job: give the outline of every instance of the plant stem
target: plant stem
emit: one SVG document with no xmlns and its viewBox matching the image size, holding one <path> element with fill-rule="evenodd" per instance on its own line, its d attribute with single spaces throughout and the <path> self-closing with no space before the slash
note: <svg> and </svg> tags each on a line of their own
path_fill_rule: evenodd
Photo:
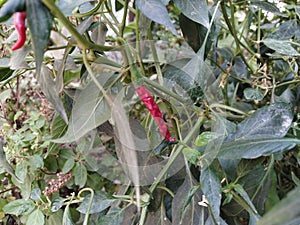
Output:
<svg viewBox="0 0 300 225">
<path fill-rule="evenodd" d="M 180 154 L 182 150 L 185 146 L 186 145 L 182 144 L 173 152 L 175 153 L 171 154 L 170 158 L 167 163 L 157 177 L 152 184 L 149 189 L 149 190 L 152 194 L 153 192 L 157 186 L 161 181 L 166 174 L 169 169 L 175 160 Z M 183 143 L 188 143 L 191 141 L 195 134 L 199 132 L 199 129 L 202 124 L 204 120 L 204 117 L 200 117 L 194 126 L 186 137 L 183 141 Z"/>
<path fill-rule="evenodd" d="M 124 31 L 126 24 L 127 15 L 128 11 L 128 7 L 129 1 L 127 0 L 125 0 L 124 5 L 124 11 L 122 21 L 120 27 L 120 36 L 123 37 Z"/>
<path fill-rule="evenodd" d="M 261 29 L 260 31 L 261 27 L 261 8 L 259 8 L 258 11 L 258 16 L 257 31 L 257 54 L 260 55 L 260 50 L 261 34 Z"/>
<path fill-rule="evenodd" d="M 93 189 L 89 188 L 85 188 L 83 189 L 78 193 L 78 197 L 81 198 L 81 194 L 86 191 L 89 191 L 91 195 L 90 196 L 89 202 L 88 204 L 86 213 L 84 219 L 83 225 L 87 225 L 88 223 L 89 216 L 92 204 L 94 197 L 94 193 Z"/>
<path fill-rule="evenodd" d="M 110 51 L 116 48 L 113 46 L 105 46 L 92 43 L 83 38 L 83 37 L 76 29 L 72 24 L 65 16 L 52 0 L 42 0 L 42 1 L 47 8 L 49 9 L 52 14 L 53 15 L 58 18 L 71 34 L 74 37 L 77 42 L 78 47 L 84 50 L 89 49 L 95 50 L 100 52 L 105 51 Z"/>
<path fill-rule="evenodd" d="M 139 26 L 140 16 L 140 12 L 137 8 L 136 13 L 136 33 L 135 31 L 136 39 L 136 45 L 137 57 L 135 57 L 139 60 L 138 61 L 140 64 L 141 71 L 144 76 L 146 75 L 143 61 L 142 57 L 141 48 L 140 33 Z"/>
<path fill-rule="evenodd" d="M 185 143 L 189 143 L 192 139 L 194 137 L 195 133 L 198 133 L 199 131 L 200 126 L 203 124 L 204 118 L 205 117 L 200 117 L 192 129 L 186 137 L 181 145 L 178 146 L 178 147 L 173 154 L 170 155 L 170 158 L 167 163 L 161 171 L 150 187 L 149 190 L 150 193 L 153 193 L 156 188 L 168 171 L 176 159 L 181 153 L 184 147 L 186 146 Z M 139 223 L 140 225 L 144 225 L 146 218 L 147 210 L 148 206 L 146 206 L 142 208 L 141 217 Z"/>
<path fill-rule="evenodd" d="M 152 54 L 154 61 L 154 63 L 156 70 L 159 84 L 162 86 L 163 86 L 163 77 L 161 69 L 159 60 L 155 46 L 153 40 L 152 30 L 149 27 L 147 34 L 148 32 L 148 36 L 150 40 L 150 46 Z"/>
<path fill-rule="evenodd" d="M 253 73 L 254 73 L 254 69 L 252 67 L 248 62 L 248 61 L 245 57 L 240 51 L 240 45 L 242 46 L 249 52 L 253 55 L 255 55 L 255 53 L 249 48 L 241 42 L 240 41 L 237 36 L 236 33 L 234 26 L 234 12 L 232 12 L 231 18 L 232 22 L 229 20 L 228 15 L 226 9 L 225 2 L 223 1 L 221 1 L 221 8 L 223 15 L 224 18 L 229 30 L 235 41 L 237 48 L 238 53 L 241 57 L 244 62 L 251 71 Z M 233 8 L 231 1 L 230 0 L 230 5 L 232 9 L 231 11 L 233 11 Z"/>
</svg>

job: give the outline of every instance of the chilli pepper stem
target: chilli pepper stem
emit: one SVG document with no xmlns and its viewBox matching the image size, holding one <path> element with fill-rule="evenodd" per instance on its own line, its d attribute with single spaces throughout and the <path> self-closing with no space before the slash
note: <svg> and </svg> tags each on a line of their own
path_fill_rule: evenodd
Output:
<svg viewBox="0 0 300 225">
<path fill-rule="evenodd" d="M 14 46 L 10 49 L 15 50 L 22 48 L 26 40 L 26 25 L 25 27 L 26 12 L 15 12 L 13 16 L 14 18 L 14 25 L 18 33 L 18 39 Z"/>
</svg>

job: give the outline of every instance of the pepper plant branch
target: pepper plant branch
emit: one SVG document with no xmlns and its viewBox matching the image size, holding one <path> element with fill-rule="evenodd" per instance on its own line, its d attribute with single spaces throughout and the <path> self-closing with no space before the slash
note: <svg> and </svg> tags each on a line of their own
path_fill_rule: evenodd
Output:
<svg viewBox="0 0 300 225">
<path fill-rule="evenodd" d="M 205 117 L 200 117 L 192 129 L 178 148 L 171 155 L 169 160 L 162 170 L 161 171 L 157 178 L 154 181 L 150 187 L 149 190 L 150 193 L 153 193 L 156 188 L 168 171 L 178 156 L 179 156 L 183 149 L 187 145 L 184 143 L 187 143 L 191 141 L 195 133 L 199 132 L 199 129 L 202 124 L 203 124 L 204 118 Z M 144 225 L 145 224 L 146 216 L 148 208 L 148 205 L 147 205 L 142 208 L 141 215 L 139 222 L 140 225 Z"/>
<path fill-rule="evenodd" d="M 141 54 L 140 37 L 139 23 L 140 19 L 140 12 L 137 8 L 136 12 L 135 17 L 136 15 L 136 43 L 137 57 L 140 63 L 140 66 L 142 74 L 145 76 L 145 70 L 143 61 L 141 55 L 143 54 Z"/>
<path fill-rule="evenodd" d="M 194 126 L 186 137 L 178 147 L 170 156 L 169 160 L 168 161 L 157 177 L 152 184 L 149 189 L 149 190 L 152 194 L 153 192 L 157 186 L 161 181 L 168 171 L 171 166 L 180 154 L 182 151 L 185 146 L 186 148 L 186 143 L 189 143 L 197 132 L 199 132 L 199 129 L 202 124 L 203 124 L 204 118 L 202 116 L 198 118 L 198 120 Z"/>
<path fill-rule="evenodd" d="M 152 54 L 154 61 L 154 63 L 156 70 L 159 84 L 163 86 L 163 75 L 161 70 L 159 58 L 154 44 L 153 39 L 152 30 L 150 29 L 148 29 L 148 34 L 150 41 L 150 46 Z"/>
<path fill-rule="evenodd" d="M 75 39 L 77 42 L 78 47 L 84 50 L 89 49 L 98 51 L 102 52 L 103 51 L 110 51 L 116 48 L 112 46 L 106 46 L 95 44 L 86 40 L 76 29 L 72 24 L 65 16 L 61 11 L 56 5 L 53 0 L 42 0 L 42 1 L 47 8 L 49 9 L 53 16 L 54 16 L 60 20 L 61 22 L 67 29 Z"/>
<path fill-rule="evenodd" d="M 128 12 L 128 7 L 129 1 L 127 0 L 125 0 L 124 5 L 124 11 L 122 21 L 120 25 L 120 33 L 121 37 L 123 37 L 124 31 L 126 25 L 126 21 Z"/>
<path fill-rule="evenodd" d="M 240 52 L 240 45 L 253 55 L 255 56 L 256 54 L 249 48 L 241 42 L 240 41 L 237 36 L 235 30 L 235 29 L 231 23 L 228 17 L 228 15 L 226 9 L 225 2 L 223 1 L 221 1 L 221 8 L 223 15 L 224 18 L 230 32 L 234 39 L 237 46 L 238 53 L 242 58 L 242 59 L 247 66 L 251 71 L 253 73 L 254 73 L 254 69 L 252 67 L 248 62 L 244 55 Z M 233 21 L 235 20 L 233 19 L 232 19 Z"/>
</svg>

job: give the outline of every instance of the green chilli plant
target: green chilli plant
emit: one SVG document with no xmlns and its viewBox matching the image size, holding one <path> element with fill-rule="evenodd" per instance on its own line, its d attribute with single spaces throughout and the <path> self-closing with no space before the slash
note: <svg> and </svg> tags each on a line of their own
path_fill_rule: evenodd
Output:
<svg viewBox="0 0 300 225">
<path fill-rule="evenodd" d="M 58 0 L 0 0 L 0 108 L 0 224 L 50 225 L 91 225 L 180 225 L 300 225 L 300 169 L 300 80 L 299 76 L 300 36 L 300 8 L 296 0 L 227 0 L 82 0 L 78 1 Z"/>
</svg>

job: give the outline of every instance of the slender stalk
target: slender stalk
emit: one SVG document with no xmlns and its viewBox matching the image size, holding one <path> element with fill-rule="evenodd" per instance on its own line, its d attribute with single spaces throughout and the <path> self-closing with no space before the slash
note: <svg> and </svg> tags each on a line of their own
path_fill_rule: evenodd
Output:
<svg viewBox="0 0 300 225">
<path fill-rule="evenodd" d="M 149 190 L 152 194 L 153 192 L 157 186 L 161 181 L 168 171 L 169 169 L 176 159 L 180 154 L 185 146 L 186 145 L 181 144 L 174 152 L 175 153 L 171 154 L 170 158 L 167 163 L 161 171 L 150 187 Z M 199 129 L 202 124 L 204 120 L 204 117 L 200 117 L 192 129 L 183 141 L 183 143 L 188 143 L 191 141 L 195 134 L 199 132 Z"/>
<path fill-rule="evenodd" d="M 105 46 L 92 43 L 86 40 L 76 29 L 72 24 L 65 16 L 52 0 L 42 0 L 42 1 L 47 8 L 49 9 L 52 14 L 53 15 L 58 18 L 61 22 L 67 29 L 75 39 L 77 42 L 78 47 L 84 50 L 89 49 L 96 50 L 100 52 L 105 51 L 110 51 L 116 48 L 112 46 Z"/>
<path fill-rule="evenodd" d="M 221 4 L 221 8 L 223 15 L 224 18 L 229 30 L 233 37 L 237 46 L 238 53 L 241 57 L 243 61 L 251 71 L 253 74 L 254 72 L 254 70 L 245 57 L 240 51 L 240 45 L 242 46 L 249 52 L 253 55 L 255 56 L 255 53 L 249 48 L 241 42 L 240 41 L 237 36 L 236 33 L 234 26 L 234 15 L 230 16 L 233 18 L 231 18 L 232 22 L 229 20 L 228 15 L 226 10 L 226 6 L 224 1 L 222 1 Z M 232 8 L 232 4 L 231 4 L 231 8 Z M 232 11 L 234 9 L 230 10 Z M 232 24 L 233 22 L 233 26 Z M 231 3 L 231 0 L 230 2 Z"/>
<path fill-rule="evenodd" d="M 136 36 L 136 42 L 137 58 L 139 63 L 140 61 L 140 65 L 141 71 L 144 76 L 146 75 L 143 61 L 142 57 L 141 48 L 140 34 L 139 25 L 140 16 L 140 12 L 137 8 L 136 13 L 136 34 L 135 32 Z"/>
<path fill-rule="evenodd" d="M 120 27 L 120 36 L 123 37 L 124 31 L 126 24 L 127 15 L 128 11 L 128 7 L 129 1 L 127 0 L 125 0 L 124 5 L 124 11 L 122 21 Z"/>
<path fill-rule="evenodd" d="M 94 193 L 93 189 L 89 188 L 85 188 L 83 189 L 78 193 L 78 197 L 81 198 L 81 194 L 86 191 L 89 191 L 91 195 L 90 194 L 90 199 L 88 204 L 86 213 L 84 219 L 83 225 L 87 225 L 88 223 L 89 216 L 92 204 L 94 197 Z"/>
<path fill-rule="evenodd" d="M 259 8 L 258 11 L 258 15 L 257 30 L 257 54 L 260 55 L 260 50 L 261 34 L 261 29 L 260 31 L 261 27 L 261 8 Z"/>
<path fill-rule="evenodd" d="M 149 190 L 152 194 L 156 188 L 161 181 L 165 176 L 167 173 L 169 169 L 177 158 L 181 153 L 184 147 L 186 146 L 185 143 L 189 143 L 192 139 L 195 134 L 195 133 L 199 132 L 199 129 L 202 124 L 203 124 L 204 118 L 205 117 L 200 117 L 192 129 L 183 141 L 183 143 L 170 155 L 170 159 L 161 171 L 159 175 L 157 177 L 152 184 L 149 189 Z M 147 212 L 148 206 L 146 206 L 142 208 L 141 217 L 139 223 L 140 225 L 144 225 L 145 223 Z"/>
<path fill-rule="evenodd" d="M 152 54 L 154 61 L 154 63 L 156 70 L 158 78 L 158 81 L 161 86 L 163 86 L 163 75 L 161 69 L 159 60 L 155 46 L 153 40 L 152 30 L 149 27 L 147 34 L 148 32 L 148 36 L 150 40 L 150 46 Z"/>
<path fill-rule="evenodd" d="M 231 111 L 245 116 L 248 114 L 244 112 L 235 108 L 231 107 L 230 106 L 217 103 L 214 103 L 208 106 L 211 108 L 215 108 L 213 107 L 218 108 L 223 108 L 223 109 Z"/>
</svg>

